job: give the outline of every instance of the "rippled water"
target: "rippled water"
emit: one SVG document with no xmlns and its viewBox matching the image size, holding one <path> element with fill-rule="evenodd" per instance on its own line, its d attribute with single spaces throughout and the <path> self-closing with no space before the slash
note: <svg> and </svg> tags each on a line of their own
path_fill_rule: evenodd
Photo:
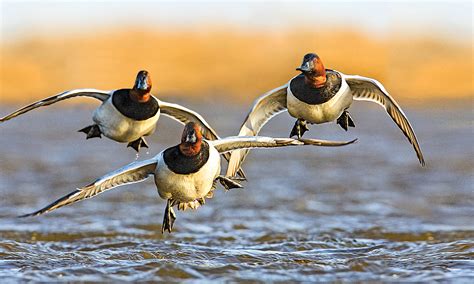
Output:
<svg viewBox="0 0 474 284">
<path fill-rule="evenodd" d="M 0 125 L 0 280 L 61 281 L 162 280 L 166 281 L 201 280 L 229 281 L 361 281 L 374 280 L 397 281 L 425 281 L 442 280 L 471 282 L 474 278 L 474 152 L 473 113 L 470 107 L 426 110 L 406 109 L 415 128 L 427 161 L 427 168 L 421 168 L 410 145 L 381 109 L 361 103 L 351 111 L 357 127 L 346 133 L 335 125 L 312 126 L 308 136 L 330 139 L 360 138 L 358 143 L 344 148 L 306 147 L 253 151 L 245 165 L 249 180 L 244 189 L 220 190 L 202 207 L 195 211 L 179 211 L 174 233 L 162 235 L 160 231 L 165 202 L 158 197 L 152 181 L 121 187 L 94 198 L 36 218 L 18 219 L 14 216 L 33 211 L 80 186 L 135 159 L 135 152 L 107 139 L 86 140 L 77 130 L 90 124 L 91 107 L 49 107 L 50 112 L 43 109 Z M 213 102 L 212 108 L 203 104 L 193 105 L 194 109 L 203 113 L 223 137 L 236 133 L 247 110 L 245 106 L 231 108 Z M 149 139 L 151 148 L 140 155 L 139 159 L 147 158 L 178 141 L 182 127 L 166 118 L 160 121 L 157 133 Z M 283 113 L 263 130 L 263 134 L 286 137 L 294 121 Z M 13 106 L 2 106 L 0 115 L 13 110 Z"/>
</svg>

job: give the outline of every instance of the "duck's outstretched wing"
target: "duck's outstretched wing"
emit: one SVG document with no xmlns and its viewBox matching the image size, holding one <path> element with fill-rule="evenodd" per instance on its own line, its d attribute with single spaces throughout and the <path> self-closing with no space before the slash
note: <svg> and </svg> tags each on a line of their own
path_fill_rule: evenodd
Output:
<svg viewBox="0 0 474 284">
<path fill-rule="evenodd" d="M 350 141 L 333 141 L 314 139 L 298 139 L 300 140 L 289 138 L 277 138 L 258 136 L 234 136 L 218 140 L 212 141 L 208 141 L 219 151 L 217 152 L 223 153 L 235 150 L 243 149 L 260 148 L 272 148 L 290 146 L 301 146 L 305 145 L 322 146 L 334 147 L 337 146 L 344 146 L 355 142 L 357 139 Z"/>
<path fill-rule="evenodd" d="M 420 147 L 413 129 L 405 114 L 401 108 L 385 89 L 381 83 L 374 79 L 369 78 L 356 75 L 343 75 L 351 90 L 355 100 L 368 101 L 374 102 L 384 107 L 388 114 L 401 130 L 413 146 L 421 165 L 424 166 L 425 164 L 424 158 Z"/>
<path fill-rule="evenodd" d="M 266 93 L 257 99 L 244 121 L 239 132 L 239 136 L 253 136 L 257 135 L 261 129 L 271 118 L 287 109 L 287 85 L 283 85 Z M 236 150 L 231 153 L 230 159 L 226 175 L 229 176 L 235 176 L 237 169 L 239 169 L 248 154 L 249 150 Z"/>
<path fill-rule="evenodd" d="M 83 96 L 95 98 L 104 101 L 109 98 L 112 91 L 106 91 L 94 89 L 76 89 L 61 93 L 57 95 L 49 97 L 26 106 L 4 117 L 0 118 L 0 122 L 4 122 L 22 114 L 30 111 L 37 108 L 44 106 L 50 105 L 63 100 L 79 96 Z"/>
<path fill-rule="evenodd" d="M 202 132 L 203 136 L 208 140 L 213 140 L 220 139 L 216 132 L 207 122 L 201 115 L 196 112 L 177 104 L 169 103 L 159 100 L 159 103 L 161 114 L 165 115 L 174 119 L 184 124 L 190 122 L 194 122 L 200 125 Z"/>
<path fill-rule="evenodd" d="M 162 114 L 170 117 L 184 124 L 190 122 L 194 122 L 200 125 L 203 136 L 208 140 L 215 140 L 220 138 L 216 132 L 207 122 L 200 114 L 184 107 L 180 105 L 171 103 L 164 102 L 160 100 L 159 102 L 160 110 Z M 238 173 L 241 177 L 245 178 L 244 172 L 240 169 Z M 224 154 L 225 158 L 228 162 L 230 158 L 230 154 Z"/>
<path fill-rule="evenodd" d="M 119 186 L 144 181 L 149 175 L 154 174 L 157 164 L 156 158 L 132 163 L 117 170 L 105 175 L 94 182 L 82 188 L 76 190 L 57 200 L 45 207 L 33 213 L 23 215 L 18 217 L 27 217 L 40 215 L 79 201 L 93 197 L 101 193 Z"/>
</svg>

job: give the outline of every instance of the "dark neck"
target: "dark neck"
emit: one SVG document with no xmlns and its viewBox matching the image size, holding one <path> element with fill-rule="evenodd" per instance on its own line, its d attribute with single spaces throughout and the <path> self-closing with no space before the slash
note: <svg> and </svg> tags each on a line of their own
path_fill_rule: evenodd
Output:
<svg viewBox="0 0 474 284">
<path fill-rule="evenodd" d="M 201 148 L 197 155 L 191 156 L 187 156 L 182 153 L 180 148 L 180 144 L 176 146 L 166 149 L 163 154 L 164 161 L 168 167 L 171 171 L 177 174 L 187 174 L 194 173 L 198 171 L 205 165 L 209 158 L 209 145 L 203 140 Z"/>
</svg>

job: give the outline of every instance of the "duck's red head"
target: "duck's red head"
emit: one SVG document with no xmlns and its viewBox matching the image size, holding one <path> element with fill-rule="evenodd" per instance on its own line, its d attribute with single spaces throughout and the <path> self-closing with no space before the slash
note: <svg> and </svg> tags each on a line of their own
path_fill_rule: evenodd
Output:
<svg viewBox="0 0 474 284">
<path fill-rule="evenodd" d="M 202 140 L 202 136 L 201 129 L 199 125 L 193 122 L 188 122 L 185 126 L 179 147 L 181 153 L 186 156 L 192 156 L 196 155 L 200 152 L 201 148 Z"/>
<path fill-rule="evenodd" d="M 136 77 L 135 83 L 130 93 L 130 97 L 134 100 L 140 102 L 147 102 L 150 98 L 150 93 L 152 86 L 151 78 L 148 72 L 144 70 L 140 71 L 139 71 Z"/>
<path fill-rule="evenodd" d="M 325 68 L 319 56 L 313 53 L 309 53 L 304 56 L 303 61 L 300 67 L 296 68 L 296 70 L 301 71 L 305 76 L 305 82 L 310 85 L 316 88 L 319 88 L 324 86 L 326 82 L 326 73 Z"/>
</svg>

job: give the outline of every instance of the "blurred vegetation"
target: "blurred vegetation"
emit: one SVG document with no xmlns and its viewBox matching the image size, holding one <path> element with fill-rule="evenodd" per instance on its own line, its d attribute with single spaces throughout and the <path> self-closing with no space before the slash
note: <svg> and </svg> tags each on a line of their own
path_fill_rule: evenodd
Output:
<svg viewBox="0 0 474 284">
<path fill-rule="evenodd" d="M 349 30 L 326 30 L 320 31 L 299 29 L 271 33 L 259 31 L 245 31 L 230 29 L 203 28 L 198 31 L 174 31 L 133 29 L 107 30 L 53 37 L 31 38 L 9 43 L 3 42 L 1 54 L 0 99 L 2 103 L 21 103 L 49 96 L 64 90 L 80 88 L 116 89 L 132 86 L 137 71 L 143 69 L 151 72 L 155 95 L 199 98 L 203 96 L 218 97 L 248 103 L 263 92 L 284 84 L 298 72 L 294 70 L 300 63 L 303 55 L 308 52 L 316 52 L 322 58 L 326 68 L 335 69 L 348 74 L 356 74 L 375 78 L 382 82 L 392 95 L 401 100 L 423 101 L 433 97 L 439 100 L 470 97 L 474 93 L 472 71 L 473 61 L 471 44 L 450 41 L 442 38 L 407 38 L 400 36 L 388 39 L 373 38 L 366 34 Z"/>
</svg>

